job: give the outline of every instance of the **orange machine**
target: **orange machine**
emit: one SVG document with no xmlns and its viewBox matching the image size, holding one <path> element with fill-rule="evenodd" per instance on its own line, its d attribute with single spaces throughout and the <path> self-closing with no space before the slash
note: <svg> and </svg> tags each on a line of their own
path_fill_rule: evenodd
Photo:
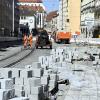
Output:
<svg viewBox="0 0 100 100">
<path fill-rule="evenodd" d="M 80 32 L 78 31 L 74 32 L 78 35 L 80 35 Z"/>
<path fill-rule="evenodd" d="M 69 42 L 71 38 L 71 33 L 69 32 L 59 32 L 57 33 L 56 34 L 56 40 L 54 41 L 59 42 L 69 43 Z"/>
</svg>

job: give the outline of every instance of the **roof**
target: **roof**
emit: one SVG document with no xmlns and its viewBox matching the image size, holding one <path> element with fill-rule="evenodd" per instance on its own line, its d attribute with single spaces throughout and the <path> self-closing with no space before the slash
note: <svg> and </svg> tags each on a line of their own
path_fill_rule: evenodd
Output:
<svg viewBox="0 0 100 100">
<path fill-rule="evenodd" d="M 42 0 L 18 0 L 18 2 L 22 2 L 33 3 L 42 3 Z"/>
<path fill-rule="evenodd" d="M 20 9 L 20 16 L 32 16 L 36 13 L 34 11 L 26 9 Z"/>
<path fill-rule="evenodd" d="M 19 5 L 21 6 L 17 6 L 19 7 L 20 15 L 21 16 L 33 16 L 36 12 L 37 11 L 42 13 L 43 11 L 44 13 L 44 10 L 42 6 L 33 6 L 23 5 Z"/>
<path fill-rule="evenodd" d="M 54 11 L 53 11 L 49 13 L 46 17 L 46 21 L 51 21 L 53 17 L 54 18 L 58 16 L 57 11 L 58 10 Z"/>
<path fill-rule="evenodd" d="M 21 5 L 20 4 L 19 9 L 27 9 L 35 11 L 44 11 L 43 7 L 41 6 L 31 6 L 25 5 Z"/>
</svg>

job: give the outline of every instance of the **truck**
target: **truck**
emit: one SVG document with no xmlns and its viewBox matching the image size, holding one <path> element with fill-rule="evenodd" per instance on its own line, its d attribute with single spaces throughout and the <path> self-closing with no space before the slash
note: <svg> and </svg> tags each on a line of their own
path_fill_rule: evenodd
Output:
<svg viewBox="0 0 100 100">
<path fill-rule="evenodd" d="M 54 36 L 54 38 L 55 42 L 60 43 L 64 43 L 69 44 L 70 42 L 71 37 L 71 33 L 69 32 L 56 32 Z"/>
</svg>

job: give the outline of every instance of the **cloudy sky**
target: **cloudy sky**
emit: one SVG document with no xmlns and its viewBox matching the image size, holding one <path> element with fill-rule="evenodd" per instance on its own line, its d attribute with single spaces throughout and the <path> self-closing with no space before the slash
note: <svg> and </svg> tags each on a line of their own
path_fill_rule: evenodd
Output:
<svg viewBox="0 0 100 100">
<path fill-rule="evenodd" d="M 58 10 L 59 6 L 58 8 L 59 4 L 59 0 L 43 0 L 44 5 L 46 8 L 47 12 L 54 11 L 54 10 Z"/>
</svg>

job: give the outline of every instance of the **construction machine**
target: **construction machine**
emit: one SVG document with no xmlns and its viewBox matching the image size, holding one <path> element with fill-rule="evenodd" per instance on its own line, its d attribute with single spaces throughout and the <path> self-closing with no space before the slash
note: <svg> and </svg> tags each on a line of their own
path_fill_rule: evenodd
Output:
<svg viewBox="0 0 100 100">
<path fill-rule="evenodd" d="M 42 48 L 45 47 L 50 47 L 48 48 L 52 49 L 52 43 L 49 38 L 47 31 L 43 29 L 40 29 L 36 39 L 36 43 L 35 44 L 37 50 L 39 46 L 40 47 Z"/>
<path fill-rule="evenodd" d="M 54 38 L 55 42 L 60 43 L 64 43 L 69 44 L 70 42 L 71 37 L 71 33 L 69 32 L 57 32 L 56 31 L 55 36 Z"/>
</svg>

